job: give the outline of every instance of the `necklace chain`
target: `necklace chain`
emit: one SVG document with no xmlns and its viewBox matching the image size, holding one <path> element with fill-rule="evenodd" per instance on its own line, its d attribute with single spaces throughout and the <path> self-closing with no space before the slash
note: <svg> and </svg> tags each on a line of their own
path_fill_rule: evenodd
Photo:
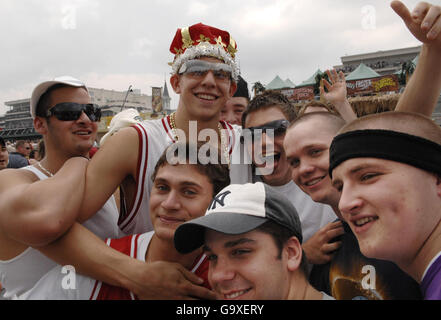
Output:
<svg viewBox="0 0 441 320">
<path fill-rule="evenodd" d="M 37 162 L 38 167 L 43 170 L 44 173 L 50 177 L 52 177 L 55 175 L 49 171 L 49 170 L 42 166 L 40 162 Z"/>
<path fill-rule="evenodd" d="M 228 146 L 228 142 L 225 131 L 220 123 L 218 123 L 218 131 L 220 135 L 221 141 L 221 150 L 223 151 L 224 155 L 223 155 L 227 162 L 228 166 L 230 165 L 229 153 Z M 174 141 L 178 141 L 179 136 L 178 136 L 176 131 L 177 127 L 175 122 L 176 112 L 173 112 L 170 116 L 170 121 L 173 135 Z"/>
</svg>

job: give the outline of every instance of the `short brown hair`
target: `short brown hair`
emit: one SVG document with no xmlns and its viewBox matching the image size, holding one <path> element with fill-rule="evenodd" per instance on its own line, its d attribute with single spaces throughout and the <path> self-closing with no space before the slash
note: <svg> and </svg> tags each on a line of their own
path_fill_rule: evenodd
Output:
<svg viewBox="0 0 441 320">
<path fill-rule="evenodd" d="M 16 149 L 20 147 L 22 147 L 26 144 L 28 144 L 28 142 L 24 140 L 18 140 L 15 145 L 15 147 Z"/>
<path fill-rule="evenodd" d="M 255 229 L 266 234 L 271 235 L 279 251 L 278 257 L 276 258 L 281 259 L 282 251 L 285 244 L 291 237 L 295 236 L 294 232 L 283 226 L 273 221 L 268 221 Z M 308 260 L 302 248 L 302 257 L 300 267 L 300 269 L 306 277 L 308 274 Z"/>
<path fill-rule="evenodd" d="M 197 156 L 197 163 L 193 164 L 199 172 L 207 177 L 213 186 L 213 196 L 220 192 L 223 189 L 230 184 L 230 180 L 229 171 L 228 165 L 221 163 L 221 153 L 222 152 L 218 151 L 217 156 L 217 162 L 213 163 L 202 164 Z M 188 164 L 190 159 L 189 157 L 191 153 L 195 152 L 198 156 L 200 148 L 204 145 L 200 141 L 198 144 L 186 143 L 178 143 L 179 144 L 184 145 L 185 151 L 185 159 Z M 155 167 L 154 171 L 152 175 L 152 181 L 154 181 L 159 170 L 166 165 L 178 165 L 183 163 L 174 164 L 170 164 L 167 160 L 167 156 L 169 151 L 169 147 L 163 153 L 157 163 Z M 174 150 L 174 156 L 178 157 L 179 147 Z M 207 154 L 207 158 L 211 155 Z"/>
<path fill-rule="evenodd" d="M 305 111 L 310 107 L 318 107 L 326 109 L 328 113 L 338 114 L 338 113 L 332 105 L 323 103 L 319 101 L 314 100 L 309 102 L 300 108 L 299 113 L 298 111 L 298 116 L 305 114 Z"/>
<path fill-rule="evenodd" d="M 242 127 L 246 128 L 245 127 L 246 116 L 251 113 L 263 109 L 271 107 L 279 107 L 284 114 L 287 120 L 290 121 L 295 120 L 296 116 L 293 105 L 285 95 L 277 91 L 269 90 L 261 94 L 255 96 L 250 102 L 242 115 Z"/>
</svg>

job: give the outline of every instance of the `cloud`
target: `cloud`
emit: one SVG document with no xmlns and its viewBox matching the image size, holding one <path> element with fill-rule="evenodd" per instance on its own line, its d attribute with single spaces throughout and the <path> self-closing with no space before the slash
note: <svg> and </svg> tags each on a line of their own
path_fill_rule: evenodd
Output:
<svg viewBox="0 0 441 320">
<path fill-rule="evenodd" d="M 340 56 L 412 46 L 419 44 L 407 30 L 402 22 L 384 0 L 355 0 L 350 2 L 339 0 L 274 0 L 214 0 L 210 1 L 192 0 L 185 1 L 171 0 L 29 0 L 25 1 L 3 0 L 0 9 L 0 31 L 3 45 L 0 54 L 0 69 L 2 73 L 0 80 L 0 115 L 6 110 L 1 106 L 4 101 L 29 97 L 33 86 L 42 81 L 59 75 L 68 74 L 92 82 L 93 86 L 124 91 L 131 84 L 140 88 L 143 93 L 151 94 L 150 86 L 162 86 L 165 78 L 169 79 L 170 67 L 166 64 L 174 58 L 168 49 L 177 28 L 203 22 L 231 32 L 239 47 L 238 57 L 243 75 L 250 84 L 257 81 L 268 84 L 277 74 L 284 79 L 289 78 L 297 84 L 310 77 L 318 68 L 325 69 L 341 63 Z M 363 28 L 363 24 L 370 21 L 368 8 L 374 9 L 375 25 L 373 29 Z M 420 0 L 408 0 L 404 3 L 411 9 Z M 174 94 L 172 104 L 176 107 L 178 100 Z"/>
</svg>

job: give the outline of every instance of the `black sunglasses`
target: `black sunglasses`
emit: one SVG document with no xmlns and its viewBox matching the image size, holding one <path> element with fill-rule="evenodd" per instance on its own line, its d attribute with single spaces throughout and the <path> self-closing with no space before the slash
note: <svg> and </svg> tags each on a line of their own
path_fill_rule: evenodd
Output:
<svg viewBox="0 0 441 320">
<path fill-rule="evenodd" d="M 92 122 L 97 122 L 101 120 L 101 109 L 95 104 L 81 104 L 70 102 L 66 102 L 64 103 L 60 103 L 56 105 L 47 111 L 45 117 L 50 118 L 48 117 L 54 116 L 61 121 L 74 121 L 78 120 L 83 112 L 85 113 Z"/>
<path fill-rule="evenodd" d="M 250 127 L 243 130 L 244 131 L 248 130 L 251 134 L 252 142 L 256 138 L 260 138 L 262 134 L 266 132 L 268 130 L 273 130 L 275 138 L 276 137 L 285 134 L 288 127 L 290 123 L 289 121 L 284 119 L 279 119 L 281 120 L 277 120 L 266 123 L 260 126 Z M 244 143 L 244 135 L 242 135 L 241 138 L 241 142 Z"/>
</svg>

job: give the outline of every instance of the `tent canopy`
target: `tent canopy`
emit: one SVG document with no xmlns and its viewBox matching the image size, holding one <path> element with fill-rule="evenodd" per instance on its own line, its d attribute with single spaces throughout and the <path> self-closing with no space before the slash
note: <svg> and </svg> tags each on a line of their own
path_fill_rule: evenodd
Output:
<svg viewBox="0 0 441 320">
<path fill-rule="evenodd" d="M 316 83 L 316 79 L 315 79 L 317 75 L 322 73 L 320 69 L 318 69 L 311 77 L 304 81 L 296 87 L 299 87 L 315 85 Z"/>
<path fill-rule="evenodd" d="M 380 75 L 371 68 L 367 66 L 363 63 L 359 63 L 361 64 L 352 72 L 346 77 L 346 80 L 358 80 L 379 77 Z"/>
<path fill-rule="evenodd" d="M 268 90 L 273 90 L 289 88 L 293 88 L 294 86 L 294 85 L 290 80 L 289 83 L 288 83 L 284 81 L 277 75 L 265 88 Z M 288 78 L 287 80 L 289 80 Z"/>
</svg>

